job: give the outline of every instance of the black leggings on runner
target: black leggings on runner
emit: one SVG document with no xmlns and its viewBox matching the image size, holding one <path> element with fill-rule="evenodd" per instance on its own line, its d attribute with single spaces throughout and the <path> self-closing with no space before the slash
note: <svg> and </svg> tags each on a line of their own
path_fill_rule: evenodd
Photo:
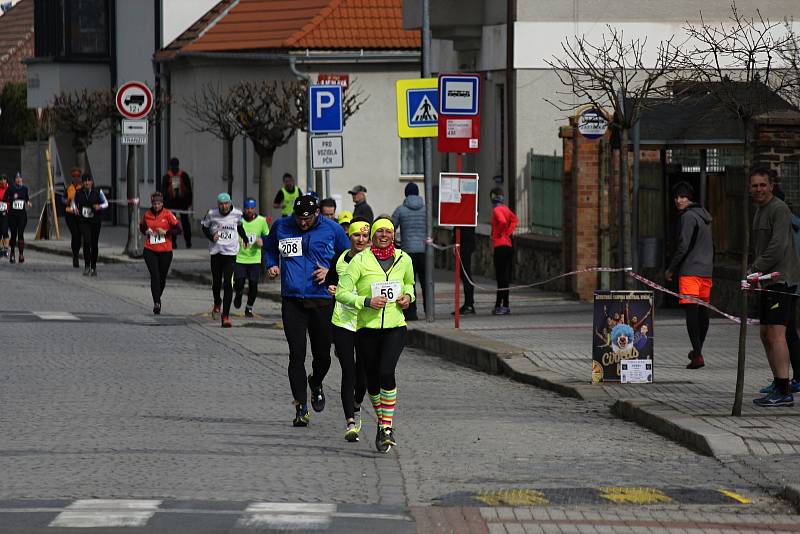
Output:
<svg viewBox="0 0 800 534">
<path fill-rule="evenodd" d="M 79 258 L 81 246 L 81 232 L 79 226 L 79 220 L 76 215 L 67 213 L 65 217 L 66 223 L 71 235 L 71 249 L 74 261 Z"/>
<path fill-rule="evenodd" d="M 222 305 L 222 316 L 229 316 L 233 295 L 232 279 L 236 255 L 231 255 L 215 254 L 210 256 L 212 276 L 212 290 L 215 307 Z M 223 299 L 220 298 L 220 290 L 223 289 Z"/>
<path fill-rule="evenodd" d="M 80 232 L 82 237 L 82 241 L 84 257 L 84 268 L 96 269 L 98 254 L 99 238 L 101 227 L 100 221 L 81 219 L 79 223 Z"/>
<path fill-rule="evenodd" d="M 793 379 L 796 381 L 800 381 L 800 337 L 798 334 L 796 320 L 796 302 L 794 302 L 790 311 L 789 325 L 787 326 L 785 335 L 789 352 L 790 361 L 792 369 Z"/>
<path fill-rule="evenodd" d="M 380 394 L 381 389 L 392 390 L 396 388 L 395 370 L 401 354 L 404 348 L 407 328 L 403 326 L 389 329 L 375 329 L 365 328 L 357 331 L 357 352 L 363 363 L 367 380 L 367 390 L 372 395 Z"/>
<path fill-rule="evenodd" d="M 11 211 L 8 216 L 8 219 L 10 231 L 10 244 L 11 254 L 14 254 L 15 247 L 19 248 L 20 255 L 24 255 L 24 233 L 27 223 L 27 214 L 23 211 Z"/>
<path fill-rule="evenodd" d="M 165 288 L 168 273 L 173 257 L 172 251 L 164 252 L 155 252 L 146 248 L 143 251 L 143 257 L 150 275 L 151 290 L 152 298 L 154 303 L 161 303 L 161 297 Z"/>
<path fill-rule="evenodd" d="M 702 355 L 703 347 L 709 327 L 709 313 L 708 308 L 695 304 L 684 304 L 685 308 L 687 329 L 694 354 L 699 356 Z"/>
<path fill-rule="evenodd" d="M 355 404 L 360 405 L 363 401 L 366 391 L 366 377 L 363 365 L 356 354 L 356 332 L 333 325 L 332 331 L 335 348 L 335 353 L 340 363 L 342 371 L 341 392 L 341 400 L 345 416 L 348 420 L 354 418 L 354 410 Z"/>
<path fill-rule="evenodd" d="M 500 246 L 494 248 L 494 265 L 497 283 L 496 307 L 504 306 L 509 308 L 509 287 L 512 275 L 513 259 L 513 248 L 509 246 Z"/>
<path fill-rule="evenodd" d="M 288 375 L 294 400 L 304 405 L 307 401 L 307 386 L 305 364 L 307 349 L 306 332 L 310 341 L 312 356 L 312 373 L 311 378 L 315 385 L 321 385 L 331 365 L 330 349 L 331 337 L 331 319 L 333 308 L 333 302 L 324 303 L 316 299 L 282 298 L 282 319 L 285 334 L 289 347 L 289 358 Z"/>
</svg>

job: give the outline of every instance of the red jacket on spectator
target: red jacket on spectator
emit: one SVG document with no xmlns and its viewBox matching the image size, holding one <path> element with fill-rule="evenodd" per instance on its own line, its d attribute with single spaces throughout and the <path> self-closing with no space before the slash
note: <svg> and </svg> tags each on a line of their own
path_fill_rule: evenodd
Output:
<svg viewBox="0 0 800 534">
<path fill-rule="evenodd" d="M 518 218 L 508 207 L 501 203 L 497 203 L 493 209 L 491 220 L 492 238 L 493 247 L 508 246 L 512 246 L 511 237 L 518 223 Z"/>
</svg>

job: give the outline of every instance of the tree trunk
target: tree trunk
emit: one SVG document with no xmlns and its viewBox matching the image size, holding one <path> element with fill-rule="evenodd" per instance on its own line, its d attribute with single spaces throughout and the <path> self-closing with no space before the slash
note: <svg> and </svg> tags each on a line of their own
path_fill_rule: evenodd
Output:
<svg viewBox="0 0 800 534">
<path fill-rule="evenodd" d="M 262 213 L 268 214 L 271 206 L 272 192 L 272 173 L 273 153 L 269 153 L 257 150 L 259 157 L 259 188 L 258 199 L 259 207 Z"/>
<path fill-rule="evenodd" d="M 223 169 L 223 177 L 227 182 L 227 190 L 229 195 L 233 198 L 233 145 L 234 139 L 230 138 L 223 141 L 225 143 Z"/>
<path fill-rule="evenodd" d="M 752 165 L 751 127 L 750 121 L 744 121 L 744 128 L 745 133 L 744 140 L 744 191 L 741 209 L 744 216 L 745 222 L 742 233 L 743 246 L 740 267 L 741 279 L 746 279 L 749 264 L 750 228 L 751 222 L 749 216 L 749 184 L 750 180 L 749 175 Z M 742 408 L 744 379 L 745 379 L 746 348 L 748 309 L 748 291 L 740 291 L 740 321 L 737 366 L 737 374 L 734 403 L 731 414 L 740 418 Z"/>
<path fill-rule="evenodd" d="M 75 156 L 76 166 L 80 169 L 82 174 L 86 174 L 88 171 L 88 160 L 87 153 L 89 144 L 87 138 L 77 134 L 74 135 L 73 142 L 73 147 L 75 151 Z"/>
<path fill-rule="evenodd" d="M 619 154 L 620 164 L 619 170 L 620 174 L 621 214 L 622 236 L 622 242 L 620 245 L 622 252 L 622 267 L 632 267 L 632 247 L 637 245 L 632 242 L 631 225 L 631 208 L 630 189 L 628 165 L 628 151 L 629 129 L 622 128 L 620 132 L 620 150 Z M 624 288 L 629 289 L 633 287 L 633 280 L 628 276 L 624 276 Z"/>
<path fill-rule="evenodd" d="M 127 194 L 128 202 L 127 206 L 128 216 L 128 231 L 127 242 L 123 253 L 132 258 L 137 258 L 142 256 L 139 228 L 139 214 L 138 203 L 133 202 L 132 199 L 138 199 L 138 179 L 136 169 L 136 145 L 128 145 L 126 180 L 127 178 Z"/>
</svg>

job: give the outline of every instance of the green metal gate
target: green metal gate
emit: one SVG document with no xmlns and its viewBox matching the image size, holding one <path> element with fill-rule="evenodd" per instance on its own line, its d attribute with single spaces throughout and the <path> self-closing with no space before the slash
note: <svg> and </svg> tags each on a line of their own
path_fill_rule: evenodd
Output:
<svg viewBox="0 0 800 534">
<path fill-rule="evenodd" d="M 535 234 L 560 237 L 562 233 L 563 220 L 562 216 L 563 194 L 563 157 L 534 154 L 531 150 L 528 159 L 531 183 L 529 198 L 529 210 L 530 230 Z"/>
</svg>

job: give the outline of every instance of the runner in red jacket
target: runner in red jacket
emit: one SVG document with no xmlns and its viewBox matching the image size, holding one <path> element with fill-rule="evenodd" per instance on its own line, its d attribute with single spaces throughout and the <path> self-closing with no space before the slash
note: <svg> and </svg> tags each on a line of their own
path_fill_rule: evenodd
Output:
<svg viewBox="0 0 800 534">
<path fill-rule="evenodd" d="M 173 256 L 173 242 L 180 229 L 179 222 L 173 213 L 164 207 L 162 193 L 156 192 L 151 195 L 151 208 L 146 211 L 140 224 L 140 231 L 146 236 L 143 253 L 144 259 L 150 274 L 152 296 L 154 305 L 153 314 L 160 314 L 161 308 L 161 298 L 166 284 L 166 280 Z"/>
</svg>

